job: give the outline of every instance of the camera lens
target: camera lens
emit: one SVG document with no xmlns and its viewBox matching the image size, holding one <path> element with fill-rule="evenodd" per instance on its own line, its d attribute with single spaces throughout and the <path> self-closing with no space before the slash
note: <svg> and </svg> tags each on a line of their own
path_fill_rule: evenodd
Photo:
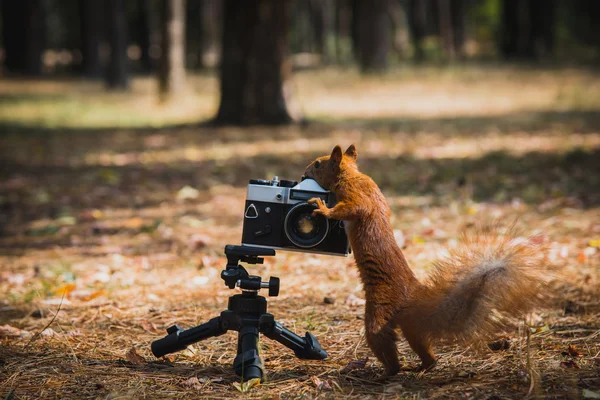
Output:
<svg viewBox="0 0 600 400">
<path fill-rule="evenodd" d="M 284 224 L 284 230 L 287 237 L 295 246 L 302 248 L 311 248 L 320 244 L 325 238 L 329 230 L 329 221 L 322 215 L 312 216 L 315 206 L 306 203 L 299 203 L 292 208 L 286 216 Z"/>
</svg>

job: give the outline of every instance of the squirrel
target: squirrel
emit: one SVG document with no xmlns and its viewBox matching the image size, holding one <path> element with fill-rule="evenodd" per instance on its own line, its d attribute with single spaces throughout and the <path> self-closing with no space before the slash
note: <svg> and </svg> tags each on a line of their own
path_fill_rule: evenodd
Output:
<svg viewBox="0 0 600 400">
<path fill-rule="evenodd" d="M 365 293 L 365 333 L 367 344 L 384 367 L 386 375 L 394 375 L 400 371 L 396 342 L 397 338 L 396 329 L 400 329 L 412 349 L 422 361 L 419 371 L 425 371 L 434 367 L 437 361 L 432 346 L 434 342 L 444 339 L 457 339 L 466 343 L 484 337 L 494 332 L 500 324 L 494 310 L 520 316 L 539 302 L 541 285 L 541 270 L 545 262 L 540 240 L 521 240 L 484 231 L 466 240 L 465 247 L 450 252 L 450 256 L 436 263 L 426 282 L 422 283 L 415 277 L 395 239 L 390 221 L 391 209 L 376 183 L 358 170 L 356 146 L 352 145 L 343 153 L 338 144 L 329 156 L 319 157 L 307 166 L 304 177 L 313 179 L 325 189 L 335 193 L 339 201 L 330 209 L 319 197 L 308 200 L 317 207 L 312 214 L 343 221 L 356 262 Z"/>
</svg>

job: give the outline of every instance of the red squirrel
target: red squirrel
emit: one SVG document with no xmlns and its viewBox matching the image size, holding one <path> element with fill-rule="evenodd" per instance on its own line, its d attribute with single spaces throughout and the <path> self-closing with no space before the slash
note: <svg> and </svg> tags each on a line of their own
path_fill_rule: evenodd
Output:
<svg viewBox="0 0 600 400">
<path fill-rule="evenodd" d="M 410 346 L 423 361 L 419 370 L 428 370 L 437 364 L 431 344 L 440 339 L 454 339 L 469 341 L 491 333 L 497 328 L 498 320 L 494 316 L 494 310 L 519 315 L 529 310 L 540 296 L 540 271 L 544 263 L 543 255 L 535 241 L 522 241 L 483 232 L 467 239 L 464 248 L 453 251 L 448 258 L 437 262 L 433 271 L 424 284 L 418 281 L 397 244 L 390 221 L 391 210 L 377 184 L 368 176 L 360 172 L 357 165 L 357 150 L 353 144 L 343 154 L 340 146 L 335 146 L 330 156 L 320 157 L 307 166 L 304 176 L 316 180 L 318 184 L 336 194 L 339 203 L 329 209 L 320 198 L 308 200 L 317 207 L 313 213 L 337 220 L 343 220 L 364 289 L 366 298 L 365 317 L 366 339 L 369 347 L 384 366 L 387 375 L 393 375 L 401 370 L 396 346 L 397 336 L 395 329 L 399 327 Z"/>
</svg>

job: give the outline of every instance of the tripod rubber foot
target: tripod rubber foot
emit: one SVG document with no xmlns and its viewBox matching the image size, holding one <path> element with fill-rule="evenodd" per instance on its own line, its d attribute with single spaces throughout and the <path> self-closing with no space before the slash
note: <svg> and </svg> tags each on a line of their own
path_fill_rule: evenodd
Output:
<svg viewBox="0 0 600 400">
<path fill-rule="evenodd" d="M 236 373 L 239 376 L 245 381 L 257 378 L 262 380 L 264 372 L 264 366 L 263 362 L 261 358 L 258 354 L 257 350 L 252 349 L 244 352 L 245 353 L 238 354 L 234 360 L 234 364 L 233 366 Z"/>
<path fill-rule="evenodd" d="M 324 359 L 328 357 L 328 353 L 324 350 L 322 348 L 320 344 L 314 335 L 310 332 L 306 332 L 304 340 L 306 341 L 302 349 L 295 350 L 295 354 L 298 358 L 305 359 L 320 360 Z"/>
</svg>

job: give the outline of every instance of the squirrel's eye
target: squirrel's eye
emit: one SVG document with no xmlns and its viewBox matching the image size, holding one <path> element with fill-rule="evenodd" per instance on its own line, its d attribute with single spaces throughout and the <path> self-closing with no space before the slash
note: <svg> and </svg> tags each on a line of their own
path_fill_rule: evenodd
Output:
<svg viewBox="0 0 600 400">
<path fill-rule="evenodd" d="M 315 164 L 315 168 L 319 168 L 320 166 L 320 161 L 316 161 Z"/>
</svg>

